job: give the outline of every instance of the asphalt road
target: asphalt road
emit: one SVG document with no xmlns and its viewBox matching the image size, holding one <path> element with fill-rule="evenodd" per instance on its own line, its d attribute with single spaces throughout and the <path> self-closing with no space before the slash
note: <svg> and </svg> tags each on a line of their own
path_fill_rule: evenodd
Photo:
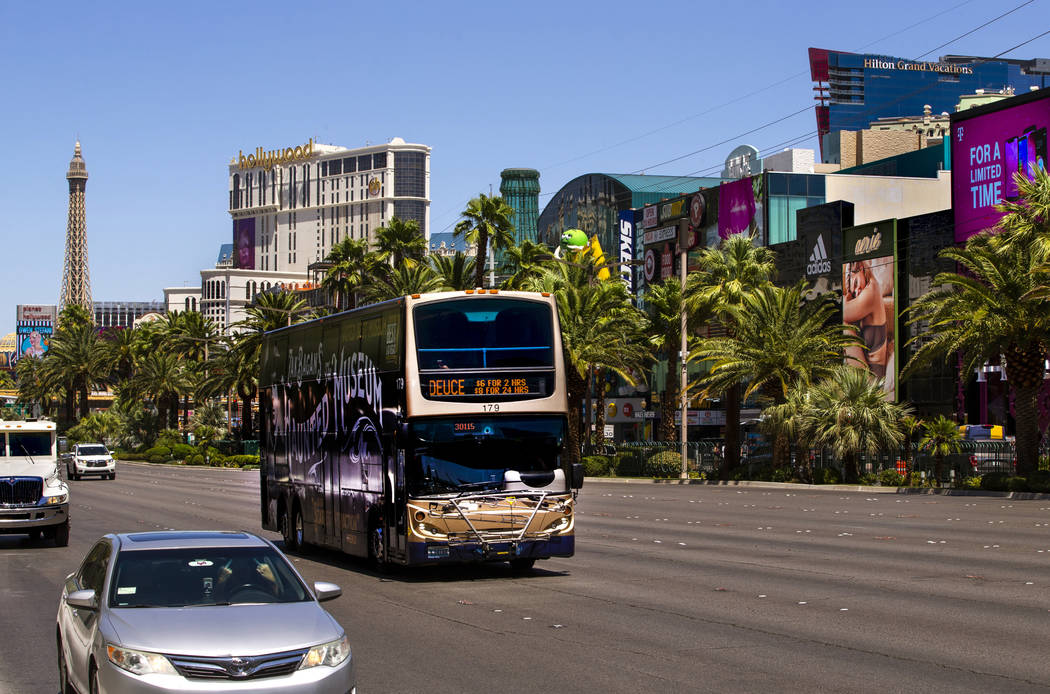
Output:
<svg viewBox="0 0 1050 694">
<path fill-rule="evenodd" d="M 340 583 L 345 595 L 325 605 L 347 629 L 357 663 L 359 692 L 454 693 L 563 691 L 610 694 L 621 692 L 1050 692 L 1050 666 L 1046 654 L 1050 632 L 1050 501 L 807 490 L 586 482 L 580 498 L 576 557 L 539 562 L 533 575 L 515 578 L 504 565 L 396 571 L 378 576 L 358 561 L 325 551 L 293 558 L 306 579 Z M 56 692 L 54 619 L 62 578 L 76 567 L 93 541 L 106 532 L 180 528 L 248 529 L 259 532 L 256 472 L 121 464 L 117 480 L 72 482 L 72 534 L 69 548 L 33 545 L 20 536 L 0 536 L 0 626 L 0 693 L 27 694 Z"/>
</svg>

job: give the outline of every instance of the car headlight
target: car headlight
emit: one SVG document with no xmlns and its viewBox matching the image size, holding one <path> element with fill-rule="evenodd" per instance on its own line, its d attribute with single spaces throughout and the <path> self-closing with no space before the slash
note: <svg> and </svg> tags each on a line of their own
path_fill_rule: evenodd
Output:
<svg viewBox="0 0 1050 694">
<path fill-rule="evenodd" d="M 163 655 L 124 648 L 107 643 L 107 655 L 111 663 L 120 668 L 137 675 L 156 674 L 177 674 L 176 670 Z"/>
<path fill-rule="evenodd" d="M 323 665 L 331 667 L 337 666 L 350 657 L 351 651 L 345 633 L 340 639 L 311 648 L 304 658 L 299 668 L 301 670 Z"/>
</svg>

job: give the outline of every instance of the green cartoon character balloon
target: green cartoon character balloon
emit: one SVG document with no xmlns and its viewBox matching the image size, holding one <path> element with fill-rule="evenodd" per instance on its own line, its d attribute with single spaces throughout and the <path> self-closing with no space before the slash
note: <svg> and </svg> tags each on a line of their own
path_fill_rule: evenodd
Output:
<svg viewBox="0 0 1050 694">
<path fill-rule="evenodd" d="M 580 251 L 589 245 L 589 240 L 585 232 L 579 229 L 568 229 L 561 235 L 560 245 L 563 250 Z"/>
</svg>

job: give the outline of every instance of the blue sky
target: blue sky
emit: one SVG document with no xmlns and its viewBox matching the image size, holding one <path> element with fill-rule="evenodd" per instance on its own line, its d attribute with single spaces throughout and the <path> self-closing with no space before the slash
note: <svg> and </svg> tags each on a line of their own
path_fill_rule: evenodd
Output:
<svg viewBox="0 0 1050 694">
<path fill-rule="evenodd" d="M 808 46 L 917 58 L 1026 1 L 995 3 L 956 0 L 826 3 L 622 2 L 256 2 L 119 3 L 0 2 L 0 61 L 2 76 L 0 192 L 4 282 L 0 283 L 0 334 L 13 330 L 16 303 L 58 303 L 68 199 L 64 175 L 78 136 L 89 171 L 87 215 L 91 280 L 94 300 L 161 300 L 163 287 L 199 284 L 199 269 L 213 266 L 220 244 L 230 241 L 226 164 L 240 150 L 293 146 L 309 139 L 353 148 L 397 137 L 431 146 L 432 231 L 450 230 L 470 197 L 499 188 L 499 171 L 510 166 L 540 169 L 541 206 L 567 181 L 587 172 L 685 174 L 716 169 L 734 145 L 750 143 L 762 150 L 792 144 L 816 147 L 812 109 L 743 137 L 737 135 L 813 104 L 807 54 Z M 926 56 L 950 54 L 995 55 L 1047 29 L 1048 0 L 1034 0 L 1007 16 Z M 1017 58 L 1050 57 L 1050 35 L 1007 54 Z M 654 166 L 724 140 L 729 143 L 663 166 Z"/>
</svg>

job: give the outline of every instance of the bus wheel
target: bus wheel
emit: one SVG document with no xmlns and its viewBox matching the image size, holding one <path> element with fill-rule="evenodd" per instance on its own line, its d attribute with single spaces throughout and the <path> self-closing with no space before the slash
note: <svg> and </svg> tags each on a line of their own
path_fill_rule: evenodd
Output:
<svg viewBox="0 0 1050 694">
<path fill-rule="evenodd" d="M 518 573 L 530 573 L 534 566 L 536 560 L 533 558 L 519 558 L 508 561 L 513 572 Z"/>
<path fill-rule="evenodd" d="M 299 511 L 298 506 L 293 505 L 292 512 L 283 516 L 282 533 L 286 551 L 295 552 L 301 551 L 302 547 L 303 527 L 301 512 Z"/>
<path fill-rule="evenodd" d="M 369 531 L 369 556 L 370 560 L 376 568 L 381 569 L 385 568 L 386 562 L 386 552 L 382 526 L 377 522 L 373 522 Z"/>
</svg>

